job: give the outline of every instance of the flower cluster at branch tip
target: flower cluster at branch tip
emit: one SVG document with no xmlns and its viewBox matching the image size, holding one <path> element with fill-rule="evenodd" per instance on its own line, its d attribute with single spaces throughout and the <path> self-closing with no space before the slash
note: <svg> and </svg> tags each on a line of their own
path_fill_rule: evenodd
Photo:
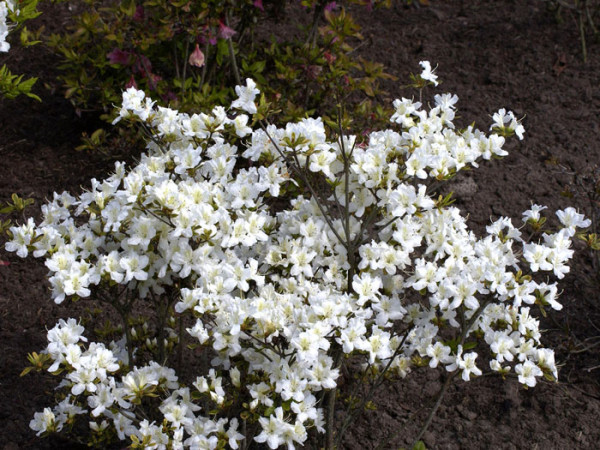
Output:
<svg viewBox="0 0 600 450">
<path fill-rule="evenodd" d="M 569 244 L 576 228 L 590 224 L 571 207 L 557 213 L 563 228 L 537 242 L 527 243 L 509 218 L 502 217 L 490 225 L 482 238 L 471 232 L 458 208 L 442 204 L 428 192 L 428 182 L 448 179 L 467 166 L 477 167 L 478 161 L 506 155 L 504 137 L 494 132 L 489 136 L 471 126 L 459 132 L 454 125 L 456 95 L 437 95 L 431 110 L 407 98 L 394 101 L 393 129 L 373 132 L 363 144 L 354 135 L 329 139 L 322 119 L 305 119 L 281 128 L 271 125 L 253 130 L 246 112 L 255 114 L 257 87 L 248 79 L 229 110 L 218 106 L 208 113 L 187 115 L 160 106 L 132 87 L 125 92 L 118 118 L 139 122 L 152 133 L 146 152 L 131 170 L 117 162 L 114 174 L 103 181 L 93 180 L 91 189 L 77 198 L 63 192 L 43 207 L 43 222 L 13 227 L 6 250 L 46 258 L 53 299 L 58 303 L 72 297 L 101 298 L 101 291 L 150 301 L 178 290 L 173 313 L 194 318 L 186 333 L 198 344 L 214 351 L 211 368 L 184 387 L 173 369 L 151 361 L 136 367 L 123 343 L 85 343 L 83 328 L 73 319 L 63 320 L 48 333 L 51 370 L 64 369 L 65 401 L 36 415 L 30 426 L 39 433 L 61 430 L 73 416 L 89 414 L 91 431 L 113 427 L 119 438 L 144 442 L 145 448 L 212 448 L 225 444 L 235 449 L 243 439 L 240 422 L 254 413 L 258 430 L 253 439 L 274 448 L 305 443 L 310 429 L 324 431 L 322 392 L 335 388 L 341 372 L 335 354 L 360 355 L 366 372 L 384 371 L 402 378 L 418 367 L 419 362 L 458 373 L 466 381 L 483 373 L 476 350 L 488 347 L 490 369 L 505 375 L 513 370 L 521 383 L 534 387 L 539 376 L 558 377 L 553 352 L 541 346 L 539 324 L 529 310 L 534 304 L 559 309 L 557 284 L 533 279 L 536 272 L 547 271 L 562 279 L 572 254 Z M 270 201 L 314 179 L 328 182 L 332 189 L 325 195 L 309 190 L 294 194 L 283 209 L 273 209 Z M 494 116 L 493 132 L 500 126 L 522 137 L 522 125 L 503 109 Z M 234 418 L 212 412 L 242 397 L 244 417 Z M 156 414 L 150 418 L 140 413 L 143 398 L 159 397 Z M 539 218 L 543 207 L 536 205 L 524 214 L 524 221 Z M 421 77 L 437 84 L 428 62 Z"/>
</svg>

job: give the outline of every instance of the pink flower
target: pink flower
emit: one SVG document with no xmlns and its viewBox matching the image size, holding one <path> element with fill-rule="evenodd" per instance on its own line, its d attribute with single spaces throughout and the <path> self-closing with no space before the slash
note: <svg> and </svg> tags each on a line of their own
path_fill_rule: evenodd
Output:
<svg viewBox="0 0 600 450">
<path fill-rule="evenodd" d="M 322 66 L 314 65 L 302 65 L 301 67 L 303 68 L 308 79 L 314 80 L 318 78 L 322 71 Z"/>
<path fill-rule="evenodd" d="M 217 41 L 217 39 L 212 33 L 209 27 L 204 25 L 203 29 L 203 33 L 197 36 L 197 40 L 200 44 L 205 45 L 207 42 L 211 45 L 216 45 Z"/>
<path fill-rule="evenodd" d="M 263 11 L 264 11 L 264 9 L 263 5 L 262 0 L 255 0 L 253 3 L 254 6 L 259 9 Z"/>
<path fill-rule="evenodd" d="M 325 7 L 325 11 L 332 11 L 337 5 L 335 1 L 331 1 L 333 2 L 329 2 Z"/>
<path fill-rule="evenodd" d="M 188 61 L 190 65 L 197 67 L 201 67 L 204 65 L 205 61 L 205 57 L 203 53 L 200 49 L 198 44 L 197 43 L 194 50 L 190 55 Z"/>
<path fill-rule="evenodd" d="M 152 73 L 152 64 L 148 57 L 144 55 L 136 55 L 135 63 L 133 69 L 134 73 L 140 73 L 142 77 L 147 79 L 149 90 L 155 90 L 157 86 L 158 81 L 162 79 L 159 75 Z"/>
<path fill-rule="evenodd" d="M 130 80 L 126 83 L 125 88 L 125 90 L 130 89 L 128 88 L 132 87 L 136 89 L 137 89 L 137 84 L 135 80 L 133 75 L 131 75 Z"/>
<path fill-rule="evenodd" d="M 219 27 L 218 36 L 223 39 L 230 39 L 235 33 L 236 35 L 236 31 L 231 28 L 227 26 L 222 22 L 220 21 L 219 23 Z"/>
<path fill-rule="evenodd" d="M 133 16 L 133 20 L 139 22 L 143 21 L 145 17 L 144 9 L 142 5 L 138 5 Z"/>
<path fill-rule="evenodd" d="M 167 103 L 171 101 L 175 101 L 177 100 L 177 96 L 172 91 L 168 91 L 167 93 L 161 96 L 162 100 Z"/>
<path fill-rule="evenodd" d="M 149 88 L 154 91 L 157 87 L 157 83 L 162 80 L 162 76 L 152 73 L 147 73 L 146 76 L 148 82 Z"/>
<path fill-rule="evenodd" d="M 118 48 L 114 48 L 111 52 L 106 55 L 108 59 L 110 64 L 116 64 L 127 65 L 130 63 L 130 59 L 131 53 L 126 51 L 124 51 Z"/>
</svg>

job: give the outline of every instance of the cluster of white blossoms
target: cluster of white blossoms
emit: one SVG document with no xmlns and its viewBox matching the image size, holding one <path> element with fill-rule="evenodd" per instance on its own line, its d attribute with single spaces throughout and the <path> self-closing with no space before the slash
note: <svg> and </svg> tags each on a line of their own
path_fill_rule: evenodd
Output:
<svg viewBox="0 0 600 450">
<path fill-rule="evenodd" d="M 536 272 L 552 272 L 561 279 L 567 271 L 574 228 L 590 224 L 571 207 L 557 213 L 563 228 L 532 243 L 524 241 L 518 228 L 505 216 L 490 225 L 482 238 L 469 231 L 460 211 L 429 195 L 426 182 L 445 179 L 482 159 L 505 155 L 500 128 L 522 136 L 521 124 L 505 111 L 495 114 L 490 136 L 471 127 L 459 132 L 454 126 L 456 95 L 437 95 L 431 110 L 406 98 L 395 102 L 394 129 L 373 132 L 364 143 L 352 135 L 330 140 L 320 118 L 253 130 L 248 115 L 216 106 L 210 113 L 188 115 L 156 105 L 141 92 L 131 88 L 125 92 L 119 118 L 141 122 L 153 135 L 138 164 L 129 170 L 119 162 L 113 175 L 102 181 L 92 180 L 92 188 L 77 198 L 63 192 L 43 207 L 43 221 L 11 228 L 13 238 L 6 246 L 7 250 L 46 258 L 53 299 L 58 303 L 70 297 L 100 298 L 98 293 L 121 285 L 124 297 L 152 300 L 179 289 L 174 313 L 194 317 L 187 332 L 197 344 L 213 350 L 212 365 L 189 386 L 181 385 L 174 370 L 153 362 L 135 368 L 121 344 L 84 343 L 83 328 L 72 319 L 58 324 L 48 335 L 52 370 L 62 369 L 67 396 L 61 404 L 36 415 L 30 426 L 40 433 L 61 428 L 75 415 L 90 414 L 92 431 L 114 427 L 119 438 L 144 442 L 145 448 L 237 448 L 243 438 L 239 421 L 248 420 L 259 428 L 251 438 L 272 448 L 304 443 L 311 429 L 324 431 L 323 393 L 336 387 L 344 355 L 359 355 L 368 371 L 384 370 L 403 378 L 419 365 L 440 366 L 468 380 L 481 374 L 485 366 L 476 352 L 492 355 L 487 367 L 502 374 L 515 373 L 521 383 L 534 387 L 539 376 L 558 377 L 552 350 L 541 347 L 539 323 L 531 314 L 532 305 L 559 309 L 557 284 L 533 279 Z M 236 108 L 255 114 L 256 85 L 250 80 L 237 88 Z M 140 413 L 142 399 L 150 394 L 161 399 L 152 416 Z M 242 412 L 237 418 L 213 412 L 235 402 Z M 538 220 L 543 207 L 534 205 L 522 221 Z"/>
<path fill-rule="evenodd" d="M 0 52 L 8 52 L 10 48 L 10 44 L 6 41 L 6 37 L 7 37 L 10 30 L 10 26 L 8 22 L 8 16 L 9 12 L 19 12 L 15 5 L 15 0 L 4 0 L 0 2 Z"/>
</svg>

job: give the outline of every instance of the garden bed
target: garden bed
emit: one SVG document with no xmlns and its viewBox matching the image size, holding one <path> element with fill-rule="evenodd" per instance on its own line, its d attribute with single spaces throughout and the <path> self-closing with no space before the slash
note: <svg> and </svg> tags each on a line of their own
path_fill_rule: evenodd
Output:
<svg viewBox="0 0 600 450">
<path fill-rule="evenodd" d="M 581 173 L 600 162 L 599 130 L 600 96 L 600 48 L 588 39 L 588 62 L 583 64 L 577 24 L 567 13 L 559 24 L 545 1 L 451 1 L 431 1 L 429 7 L 354 12 L 371 44 L 361 49 L 367 57 L 385 64 L 388 72 L 398 77 L 398 82 L 386 82 L 387 102 L 412 93 L 402 87 L 411 73 L 417 73 L 419 60 L 431 60 L 443 82 L 437 89 L 427 88 L 424 99 L 445 91 L 458 94 L 461 126 L 475 121 L 481 129 L 491 122 L 489 114 L 503 106 L 524 117 L 525 139 L 508 147 L 510 154 L 502 161 L 485 162 L 480 169 L 460 174 L 451 185 L 474 230 L 482 231 L 491 218 L 506 216 L 517 219 L 533 203 L 547 205 L 551 211 L 573 205 L 586 212 L 586 198 L 564 196 L 575 172 Z M 559 383 L 543 382 L 527 391 L 512 378 L 503 382 L 495 377 L 482 377 L 468 383 L 460 381 L 451 387 L 423 440 L 428 448 L 452 449 L 465 448 L 594 448 L 600 440 L 600 428 L 596 425 L 600 414 L 599 361 L 597 348 L 579 352 L 600 333 L 598 286 L 586 280 L 592 274 L 590 260 L 583 245 L 575 245 L 578 252 L 570 273 L 562 282 L 564 310 L 541 322 L 547 331 L 542 342 L 558 351 Z M 44 83 L 54 86 L 55 60 L 41 45 L 10 57 L 12 71 L 40 77 L 37 92 L 44 101 L 39 104 L 31 100 L 3 101 L 0 105 L 0 156 L 3 162 L 3 174 L 0 178 L 0 200 L 7 201 L 13 192 L 36 199 L 36 207 L 27 210 L 32 215 L 54 191 L 82 192 L 92 178 L 102 178 L 114 165 L 104 155 L 74 151 L 82 131 L 92 132 L 97 124 L 92 119 L 78 117 L 59 91 L 42 89 Z M 71 304 L 54 305 L 44 279 L 47 271 L 42 261 L 24 260 L 1 249 L 0 260 L 10 263 L 0 267 L 0 412 L 2 449 L 67 448 L 62 444 L 38 440 L 28 426 L 34 412 L 48 405 L 55 379 L 37 374 L 20 377 L 27 353 L 45 348 L 45 329 L 54 326 L 58 318 L 74 315 Z M 392 437 L 385 449 L 409 445 L 417 434 L 442 383 L 442 374 L 423 369 L 423 374 L 381 389 L 375 401 L 379 409 L 365 413 L 343 442 L 346 449 L 372 449 L 386 436 Z M 38 21 L 55 28 L 69 11 L 47 8 Z M 285 19 L 281 27 L 293 27 L 294 17 Z M 78 314 L 87 314 L 82 305 L 77 307 Z"/>
</svg>

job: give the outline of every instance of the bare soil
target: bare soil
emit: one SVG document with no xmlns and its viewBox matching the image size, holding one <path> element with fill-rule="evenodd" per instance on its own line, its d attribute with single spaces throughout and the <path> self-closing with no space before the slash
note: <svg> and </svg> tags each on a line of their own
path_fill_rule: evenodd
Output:
<svg viewBox="0 0 600 450">
<path fill-rule="evenodd" d="M 459 95 L 460 121 L 464 126 L 474 121 L 482 128 L 488 128 L 492 113 L 503 106 L 525 116 L 526 139 L 509 147 L 510 155 L 502 161 L 491 162 L 458 177 L 452 186 L 474 229 L 481 232 L 492 217 L 507 216 L 518 219 L 533 201 L 555 210 L 571 205 L 589 213 L 586 198 L 561 196 L 572 180 L 572 172 L 582 172 L 599 163 L 600 47 L 588 36 L 588 62 L 583 63 L 576 17 L 566 11 L 560 24 L 546 1 L 432 0 L 429 7 L 411 8 L 397 6 L 389 10 L 352 10 L 371 42 L 363 55 L 383 63 L 401 81 L 385 85 L 390 96 L 382 101 L 410 95 L 402 86 L 411 72 L 418 72 L 421 59 L 433 62 L 443 83 L 438 89 L 425 92 L 424 100 L 444 91 Z M 598 283 L 590 282 L 591 260 L 582 245 L 577 245 L 578 254 L 570 274 L 562 281 L 564 310 L 543 321 L 546 345 L 555 349 L 561 366 L 559 383 L 544 382 L 527 391 L 514 380 L 485 376 L 468 383 L 460 381 L 451 387 L 423 440 L 429 449 L 591 449 L 600 447 L 599 351 L 593 345 L 600 335 Z M 36 206 L 27 212 L 33 215 L 54 191 L 81 192 L 91 178 L 102 178 L 114 165 L 103 155 L 75 151 L 81 132 L 95 130 L 95 118 L 79 118 L 55 88 L 56 60 L 42 45 L 1 57 L 14 72 L 41 77 L 36 91 L 44 100 L 40 104 L 28 100 L 0 101 L 0 202 L 8 201 L 12 192 L 36 199 Z M 72 305 L 52 303 L 45 282 L 46 271 L 41 261 L 23 260 L 0 249 L 0 260 L 10 263 L 0 269 L 0 446 L 3 450 L 70 448 L 66 441 L 37 439 L 28 426 L 34 412 L 48 405 L 55 380 L 40 375 L 18 376 L 26 363 L 26 354 L 45 348 L 45 330 L 53 326 L 59 318 L 73 316 Z M 413 442 L 444 380 L 445 374 L 423 369 L 400 383 L 384 387 L 376 397 L 377 410 L 366 412 L 345 438 L 344 448 L 353 449 L 391 448 L 408 447 Z M 45 14 L 35 21 L 50 28 L 60 26 L 68 10 L 46 8 Z"/>
</svg>

